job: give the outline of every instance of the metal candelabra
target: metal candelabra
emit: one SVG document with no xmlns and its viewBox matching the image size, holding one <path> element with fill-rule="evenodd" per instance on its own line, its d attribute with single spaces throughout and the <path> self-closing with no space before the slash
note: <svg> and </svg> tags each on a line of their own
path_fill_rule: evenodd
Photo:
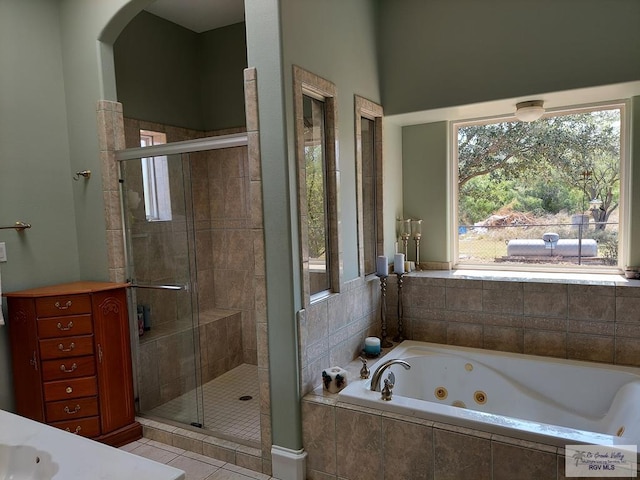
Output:
<svg viewBox="0 0 640 480">
<path fill-rule="evenodd" d="M 392 339 L 396 342 L 401 342 L 404 340 L 403 331 L 403 306 L 402 295 L 403 277 L 404 273 L 397 273 L 398 288 L 397 311 L 398 320 L 397 335 Z"/>
<path fill-rule="evenodd" d="M 387 340 L 387 333 L 386 310 L 386 294 L 387 276 L 380 275 L 381 297 L 381 348 L 387 348 L 392 346 L 391 342 Z"/>
</svg>

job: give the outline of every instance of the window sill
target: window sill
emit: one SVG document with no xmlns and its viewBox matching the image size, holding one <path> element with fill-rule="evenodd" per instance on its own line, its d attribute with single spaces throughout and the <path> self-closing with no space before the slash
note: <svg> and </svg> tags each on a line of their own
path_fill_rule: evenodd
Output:
<svg viewBox="0 0 640 480">
<path fill-rule="evenodd" d="M 473 280 L 500 281 L 535 283 L 556 283 L 586 285 L 617 286 L 640 287 L 640 280 L 627 279 L 624 275 L 618 274 L 571 273 L 503 271 L 495 270 L 484 270 L 459 269 L 455 270 L 432 270 L 411 272 L 408 276 L 427 278 Z"/>
</svg>

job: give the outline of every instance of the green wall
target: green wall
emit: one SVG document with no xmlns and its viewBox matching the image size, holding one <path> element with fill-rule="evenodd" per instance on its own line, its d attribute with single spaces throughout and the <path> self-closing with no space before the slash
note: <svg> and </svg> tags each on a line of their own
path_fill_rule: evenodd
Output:
<svg viewBox="0 0 640 480">
<path fill-rule="evenodd" d="M 405 218 L 423 218 L 423 227 L 422 231 L 424 238 L 420 246 L 420 261 L 425 262 L 442 262 L 450 259 L 450 210 L 449 205 L 450 179 L 450 171 L 448 157 L 448 122 L 438 122 L 434 123 L 411 126 L 402 129 L 402 146 L 403 158 L 411 160 L 410 168 L 403 168 L 403 204 Z M 409 245 L 410 258 L 415 259 L 415 245 L 411 239 Z"/>
<path fill-rule="evenodd" d="M 578 6 L 574 0 L 546 0 L 538 2 L 498 0 L 479 2 L 468 0 L 406 0 L 400 3 L 389 0 L 379 0 L 379 57 L 382 97 L 386 115 L 396 115 L 427 110 L 447 109 L 447 120 L 457 120 L 456 113 L 473 104 L 535 95 L 547 92 L 559 92 L 640 80 L 640 27 L 640 3 L 634 0 L 582 1 Z M 403 126 L 403 198 L 405 215 L 427 218 L 434 227 L 425 229 L 421 249 L 421 261 L 451 261 L 448 199 L 449 169 L 446 164 L 449 130 L 446 122 Z M 640 214 L 632 212 L 629 264 L 640 264 Z M 632 143 L 637 146 L 640 128 L 635 100 L 636 121 L 630 131 Z M 636 185 L 640 184 L 639 168 L 632 166 Z M 579 95 L 573 95 L 572 102 L 584 102 Z M 638 203 L 632 191 L 632 207 Z"/>
<path fill-rule="evenodd" d="M 631 185 L 640 185 L 640 96 L 636 96 L 631 99 L 631 111 L 628 113 L 631 119 L 630 124 L 630 131 L 632 136 L 630 144 L 630 150 L 631 166 L 630 170 L 631 176 Z M 640 266 L 640 188 L 632 188 L 630 200 L 630 214 L 629 216 L 631 223 L 629 230 L 630 237 L 628 240 L 629 256 L 628 260 L 629 266 Z"/>
<path fill-rule="evenodd" d="M 245 0 L 245 15 L 247 26 L 247 41 L 248 65 L 256 68 L 259 104 L 260 142 L 262 170 L 268 329 L 270 375 L 272 444 L 296 450 L 301 448 L 301 431 L 299 369 L 297 350 L 296 312 L 300 307 L 300 279 L 297 236 L 293 232 L 296 227 L 294 206 L 296 198 L 291 196 L 295 186 L 291 160 L 287 156 L 287 144 L 289 140 L 285 126 L 284 97 L 290 93 L 284 91 L 282 77 L 281 36 L 278 0 Z"/>
<path fill-rule="evenodd" d="M 113 46 L 115 65 L 118 101 L 122 103 L 124 115 L 128 117 L 204 131 L 200 97 L 199 40 L 198 34 L 147 12 L 142 11 L 128 24 Z"/>
<path fill-rule="evenodd" d="M 73 189 L 78 187 L 72 179 L 69 157 L 64 86 L 57 3 L 46 0 L 3 0 L 0 4 L 0 226 L 10 225 L 19 220 L 31 223 L 32 228 L 21 233 L 11 230 L 0 230 L 0 241 L 6 244 L 8 261 L 0 264 L 3 292 L 45 285 L 52 282 L 79 280 L 79 269 L 73 196 Z M 7 327 L 0 326 L 0 409 L 13 409 L 13 401 Z M 6 300 L 3 310 L 6 316 Z"/>
<path fill-rule="evenodd" d="M 124 114 L 128 117 L 204 131 L 245 126 L 243 78 L 243 71 L 247 65 L 246 54 L 245 23 L 239 23 L 199 34 L 144 11 L 137 14 L 118 37 L 113 47 L 115 62 L 118 101 L 123 104 Z"/>
<path fill-rule="evenodd" d="M 295 179 L 296 166 L 293 103 L 292 66 L 297 65 L 334 83 L 338 93 L 338 135 L 340 182 L 340 225 L 342 237 L 344 281 L 358 277 L 355 166 L 354 93 L 376 102 L 380 102 L 375 45 L 375 9 L 372 1 L 364 0 L 315 2 L 310 0 L 246 0 L 248 65 L 257 67 L 260 108 L 260 131 L 263 171 L 270 360 L 271 370 L 271 395 L 273 444 L 292 449 L 301 449 L 299 390 L 297 383 L 298 365 L 296 311 L 301 308 L 301 294 L 297 215 L 295 209 L 297 190 Z M 389 235 L 393 236 L 394 227 L 392 222 Z"/>
<path fill-rule="evenodd" d="M 213 30 L 200 34 L 201 88 L 201 100 L 205 130 L 216 130 L 233 127 L 244 126 L 246 123 L 244 105 L 244 86 L 243 73 L 247 65 L 246 24 L 242 22 Z"/>
<path fill-rule="evenodd" d="M 622 82 L 640 79 L 640 63 L 637 56 L 640 51 L 640 3 L 636 0 L 545 0 L 533 1 L 493 0 L 481 2 L 474 0 L 379 0 L 380 29 L 379 46 L 382 92 L 385 113 L 389 115 L 526 95 Z"/>
</svg>

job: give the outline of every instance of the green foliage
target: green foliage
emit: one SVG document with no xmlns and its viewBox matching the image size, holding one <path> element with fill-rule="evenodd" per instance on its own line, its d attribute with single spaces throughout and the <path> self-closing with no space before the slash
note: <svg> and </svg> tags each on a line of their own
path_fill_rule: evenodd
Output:
<svg viewBox="0 0 640 480">
<path fill-rule="evenodd" d="M 322 258 L 326 252 L 326 230 L 325 197 L 324 169 L 321 145 L 305 146 L 305 167 L 307 200 L 308 236 L 309 257 L 314 258 Z"/>
<path fill-rule="evenodd" d="M 596 198 L 602 201 L 601 207 L 592 212 L 595 221 L 606 222 L 619 205 L 620 155 L 620 110 L 606 110 L 553 116 L 530 123 L 508 122 L 470 125 L 458 128 L 459 223 L 471 224 L 482 220 L 506 206 L 516 211 L 534 213 L 538 215 L 554 214 L 564 210 L 571 212 L 584 212 L 588 207 L 589 200 Z"/>
</svg>

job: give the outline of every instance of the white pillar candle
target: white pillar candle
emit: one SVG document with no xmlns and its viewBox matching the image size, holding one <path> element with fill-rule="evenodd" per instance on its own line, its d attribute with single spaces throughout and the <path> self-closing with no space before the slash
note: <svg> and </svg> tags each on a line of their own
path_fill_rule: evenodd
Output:
<svg viewBox="0 0 640 480">
<path fill-rule="evenodd" d="M 394 255 L 394 273 L 398 274 L 402 274 L 406 271 L 405 270 L 404 266 L 405 258 L 404 254 L 400 253 Z"/>
<path fill-rule="evenodd" d="M 366 337 L 365 340 L 365 346 L 364 350 L 366 354 L 373 355 L 378 355 L 381 350 L 381 343 L 379 337 Z"/>
<path fill-rule="evenodd" d="M 386 256 L 378 256 L 377 259 L 376 267 L 376 272 L 377 276 L 381 277 L 385 277 L 388 276 L 388 261 Z"/>
</svg>

